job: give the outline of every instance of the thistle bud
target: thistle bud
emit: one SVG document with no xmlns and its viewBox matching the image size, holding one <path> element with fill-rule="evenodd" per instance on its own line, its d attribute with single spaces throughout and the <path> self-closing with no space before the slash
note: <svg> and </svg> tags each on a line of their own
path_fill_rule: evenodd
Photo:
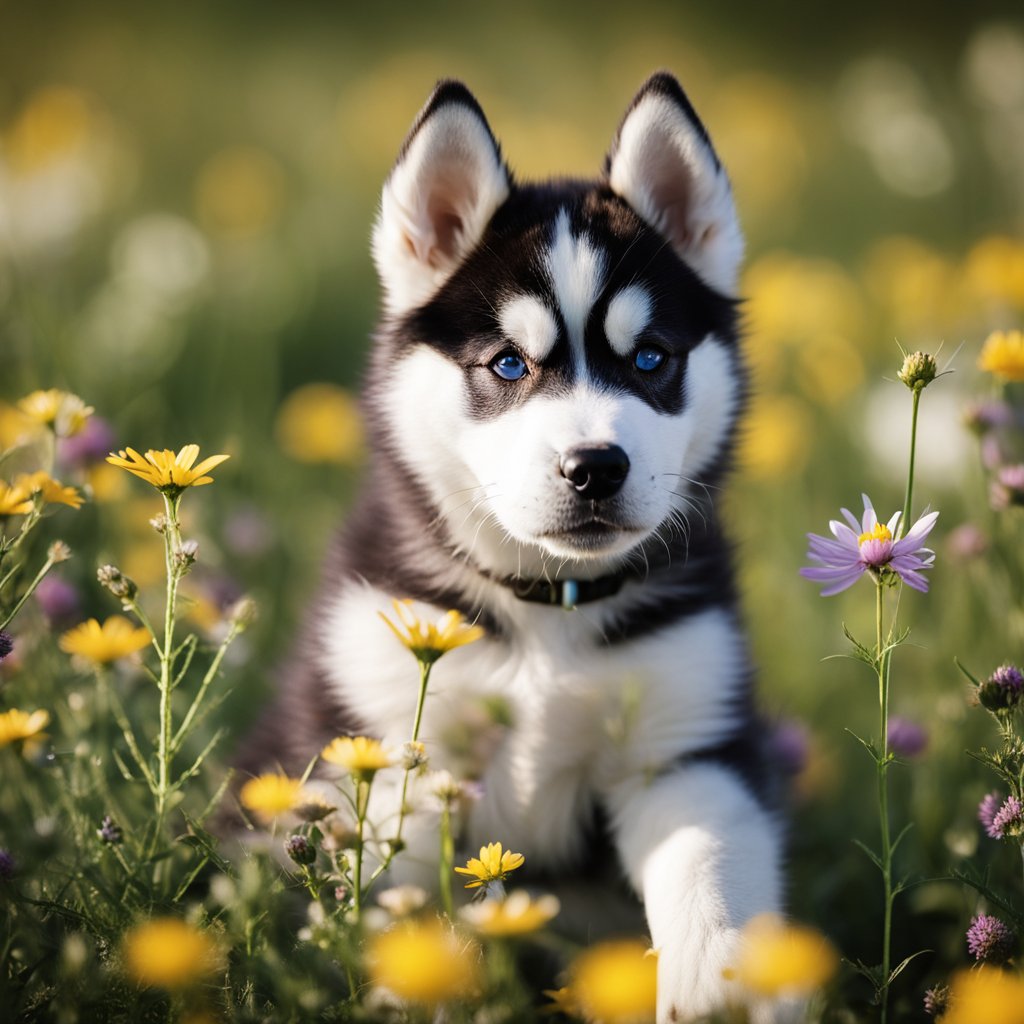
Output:
<svg viewBox="0 0 1024 1024">
<path fill-rule="evenodd" d="M 403 760 L 403 766 L 408 772 L 426 766 L 428 762 L 428 757 L 425 746 L 422 742 L 416 741 L 407 741 L 402 748 Z"/>
<path fill-rule="evenodd" d="M 164 534 L 169 526 L 169 520 L 165 513 L 160 513 L 149 520 L 150 526 L 159 534 Z"/>
<path fill-rule="evenodd" d="M 306 836 L 299 834 L 293 834 L 287 838 L 284 844 L 285 850 L 289 857 L 296 863 L 300 865 L 310 865 L 316 860 L 317 852 L 315 846 Z"/>
<path fill-rule="evenodd" d="M 242 632 L 254 622 L 258 614 L 258 607 L 251 597 L 245 596 L 236 601 L 228 610 L 227 617 L 235 626 L 238 632 Z"/>
<path fill-rule="evenodd" d="M 905 384 L 911 391 L 920 392 L 937 377 L 937 366 L 935 358 L 929 354 L 918 351 L 907 355 L 904 360 L 902 368 L 897 375 L 899 380 Z"/>
<path fill-rule="evenodd" d="M 1001 666 L 987 679 L 978 686 L 978 700 L 988 710 L 994 712 L 1007 711 L 1016 707 L 1024 694 L 1024 673 L 1014 665 L 1006 664 Z"/>
<path fill-rule="evenodd" d="M 0 630 L 0 661 L 7 657 L 14 650 L 14 641 L 10 634 L 4 631 Z"/>
</svg>

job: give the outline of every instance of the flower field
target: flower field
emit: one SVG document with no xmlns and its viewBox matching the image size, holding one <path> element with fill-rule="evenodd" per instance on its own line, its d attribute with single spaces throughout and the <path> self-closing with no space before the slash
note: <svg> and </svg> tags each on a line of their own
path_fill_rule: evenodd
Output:
<svg viewBox="0 0 1024 1024">
<path fill-rule="evenodd" d="M 795 1022 L 1024 1022 L 1024 196 L 1024 25 L 1017 11 L 928 10 L 927 23 L 875 3 L 835 15 L 833 30 L 770 19 L 758 5 L 738 3 L 697 18 L 648 2 L 631 11 L 527 3 L 515 14 L 470 8 L 437 21 L 402 3 L 380 19 L 253 5 L 246 25 L 225 5 L 174 15 L 112 1 L 88 12 L 65 3 L 56 19 L 26 8 L 0 12 L 0 53 L 11 84 L 0 92 L 0 1017 L 13 1022 L 653 1021 L 656 956 L 641 934 L 584 947 L 561 931 L 558 899 L 517 880 L 530 856 L 496 835 L 479 851 L 458 842 L 475 783 L 434 770 L 415 716 L 404 746 L 390 750 L 371 737 L 339 737 L 312 757 L 305 775 L 232 773 L 232 755 L 284 670 L 315 603 L 318 566 L 366 468 L 357 393 L 378 306 L 367 244 L 380 186 L 413 115 L 437 77 L 462 76 L 483 100 L 512 165 L 522 176 L 596 173 L 623 103 L 656 66 L 678 72 L 731 174 L 748 240 L 743 312 L 754 385 L 732 482 L 714 497 L 734 537 L 766 728 L 788 781 L 788 919 L 755 919 L 729 975 L 737 993 L 721 1024 L 740 1024 L 751 1000 L 782 999 Z M 442 859 L 435 892 L 389 884 L 385 869 L 403 854 L 403 821 L 373 821 L 369 795 L 382 778 L 429 793 Z M 434 663 L 482 634 L 455 612 L 424 622 L 403 601 L 382 610 L 423 707 Z M 464 734 L 501 735 L 501 707 L 466 707 Z M 250 835 L 240 848 L 225 821 Z"/>
</svg>

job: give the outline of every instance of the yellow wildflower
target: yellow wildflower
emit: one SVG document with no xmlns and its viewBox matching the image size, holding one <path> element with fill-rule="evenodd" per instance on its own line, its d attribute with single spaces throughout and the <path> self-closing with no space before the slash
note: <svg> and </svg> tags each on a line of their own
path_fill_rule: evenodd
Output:
<svg viewBox="0 0 1024 1024">
<path fill-rule="evenodd" d="M 151 635 L 147 629 L 135 626 L 125 617 L 116 615 L 107 618 L 102 625 L 95 619 L 91 619 L 62 634 L 59 643 L 60 648 L 67 653 L 80 656 L 97 665 L 104 664 L 126 657 L 145 647 L 151 641 Z"/>
<path fill-rule="evenodd" d="M 185 988 L 217 971 L 222 961 L 221 953 L 215 941 L 205 932 L 177 918 L 165 917 L 151 920 L 136 927 L 127 934 L 124 944 L 124 963 L 127 972 L 138 985 L 175 990 Z"/>
<path fill-rule="evenodd" d="M 302 802 L 302 780 L 292 778 L 279 773 L 265 773 L 247 781 L 242 787 L 239 795 L 242 805 L 267 820 L 292 810 Z"/>
<path fill-rule="evenodd" d="M 808 995 L 823 986 L 830 980 L 838 965 L 838 957 L 833 947 L 823 935 L 810 927 L 788 924 L 775 915 L 764 914 L 751 919 L 744 928 L 737 963 L 728 971 L 728 976 L 735 979 L 752 992 L 768 997 Z"/>
<path fill-rule="evenodd" d="M 979 966 L 974 969 L 961 971 L 954 976 L 951 987 L 947 1013 L 941 1018 L 942 1024 L 1024 1024 L 1024 980 L 1019 975 L 988 966 Z"/>
<path fill-rule="evenodd" d="M 37 710 L 31 713 L 14 708 L 0 714 L 0 747 L 37 737 L 50 721 L 50 714 L 45 710 Z"/>
<path fill-rule="evenodd" d="M 541 1012 L 547 1014 L 561 1013 L 567 1016 L 574 1017 L 579 1015 L 579 1007 L 572 989 L 568 985 L 555 990 L 543 990 L 542 994 L 550 999 L 551 1003 L 541 1008 Z"/>
<path fill-rule="evenodd" d="M 604 1024 L 623 1024 L 654 1020 L 656 1005 L 657 961 L 645 944 L 637 940 L 617 940 L 598 944 L 579 956 L 572 967 L 570 991 L 575 1004 L 587 1019 L 599 1020 Z"/>
<path fill-rule="evenodd" d="M 110 464 L 123 468 L 165 493 L 175 496 L 187 487 L 204 485 L 213 482 L 213 478 L 205 474 L 231 457 L 225 454 L 210 456 L 195 466 L 200 448 L 193 443 L 181 448 L 177 454 L 170 450 L 148 450 L 144 456 L 131 448 L 119 451 L 117 455 L 111 453 L 106 460 Z"/>
<path fill-rule="evenodd" d="M 458 611 L 450 610 L 443 615 L 436 625 L 423 622 L 413 613 L 411 600 L 394 600 L 393 606 L 400 625 L 396 625 L 383 612 L 379 612 L 380 616 L 400 641 L 420 662 L 431 663 L 450 650 L 473 642 L 485 635 L 482 627 L 468 624 Z"/>
<path fill-rule="evenodd" d="M 522 854 L 503 850 L 500 841 L 481 848 L 479 858 L 470 858 L 465 867 L 454 867 L 455 872 L 468 876 L 473 880 L 466 883 L 465 888 L 477 888 L 491 882 L 504 881 L 508 874 L 522 865 L 525 859 Z"/>
<path fill-rule="evenodd" d="M 74 487 L 64 486 L 43 471 L 33 473 L 20 476 L 16 482 L 16 486 L 20 486 L 26 493 L 33 495 L 38 494 L 46 504 L 64 504 L 76 509 L 80 508 L 84 500 L 82 496 Z"/>
<path fill-rule="evenodd" d="M 88 406 L 76 395 L 56 389 L 35 391 L 19 401 L 18 407 L 29 418 L 40 425 L 49 426 L 59 437 L 69 437 L 79 433 L 94 411 L 93 407 Z"/>
<path fill-rule="evenodd" d="M 299 387 L 285 398 L 277 414 L 275 432 L 280 446 L 291 458 L 308 463 L 350 464 L 359 458 L 363 445 L 363 426 L 357 403 L 350 393 L 332 384 L 314 383 Z"/>
<path fill-rule="evenodd" d="M 30 492 L 26 491 L 20 481 L 12 485 L 0 479 L 0 516 L 23 515 L 31 511 L 34 505 Z"/>
<path fill-rule="evenodd" d="M 344 767 L 359 781 L 370 781 L 378 770 L 389 767 L 395 762 L 378 740 L 363 736 L 356 737 L 340 737 L 335 739 L 322 750 L 321 757 L 328 762 Z"/>
<path fill-rule="evenodd" d="M 985 342 L 978 363 L 980 368 L 1008 381 L 1024 381 L 1024 334 L 1019 330 L 993 331 Z"/>
<path fill-rule="evenodd" d="M 524 891 L 516 891 L 503 900 L 490 899 L 464 907 L 461 912 L 463 919 L 482 935 L 490 937 L 507 937 L 527 934 L 542 928 L 559 912 L 560 906 L 556 896 L 544 895 L 535 900 Z"/>
<path fill-rule="evenodd" d="M 373 939 L 368 952 L 368 971 L 373 984 L 390 990 L 402 999 L 432 1005 L 470 996 L 476 989 L 477 969 L 475 949 L 438 921 L 407 921 L 379 934 Z"/>
</svg>

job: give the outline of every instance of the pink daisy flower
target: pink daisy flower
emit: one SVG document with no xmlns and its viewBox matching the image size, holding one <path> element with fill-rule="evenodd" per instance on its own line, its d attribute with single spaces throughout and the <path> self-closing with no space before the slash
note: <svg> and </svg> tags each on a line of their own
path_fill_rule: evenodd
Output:
<svg viewBox="0 0 1024 1024">
<path fill-rule="evenodd" d="M 809 544 L 808 559 L 820 565 L 802 568 L 799 573 L 805 578 L 826 584 L 820 596 L 832 596 L 850 587 L 866 572 L 892 572 L 914 589 L 926 592 L 929 584 L 921 572 L 932 567 L 935 553 L 921 544 L 933 528 L 939 512 L 931 512 L 918 519 L 903 538 L 895 540 L 894 535 L 902 513 L 897 511 L 886 524 L 879 522 L 868 495 L 863 495 L 864 511 L 861 523 L 845 508 L 841 510 L 847 523 L 832 520 L 829 525 L 835 540 L 808 533 Z"/>
</svg>

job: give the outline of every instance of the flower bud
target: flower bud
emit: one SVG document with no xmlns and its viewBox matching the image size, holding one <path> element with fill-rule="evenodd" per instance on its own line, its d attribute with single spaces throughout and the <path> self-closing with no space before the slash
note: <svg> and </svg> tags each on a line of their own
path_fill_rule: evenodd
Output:
<svg viewBox="0 0 1024 1024">
<path fill-rule="evenodd" d="M 47 554 L 50 561 L 55 564 L 68 560 L 73 556 L 70 548 L 63 540 L 56 540 L 49 546 Z"/>
<path fill-rule="evenodd" d="M 129 602 L 135 598 L 138 590 L 137 586 L 133 580 L 123 574 L 119 568 L 110 564 L 100 567 L 97 571 L 97 578 L 99 583 L 124 602 Z"/>
<path fill-rule="evenodd" d="M 425 746 L 421 741 L 407 741 L 402 748 L 403 760 L 403 766 L 408 772 L 426 766 L 428 762 L 428 757 Z"/>
<path fill-rule="evenodd" d="M 13 651 L 14 647 L 13 639 L 7 632 L 0 630 L 0 661 L 2 661 Z"/>
<path fill-rule="evenodd" d="M 310 865 L 316 860 L 317 854 L 316 847 L 306 836 L 299 834 L 293 834 L 286 839 L 284 845 L 286 853 L 296 863 L 300 865 Z"/>
<path fill-rule="evenodd" d="M 978 688 L 978 699 L 987 710 L 996 712 L 1009 710 L 1017 706 L 1024 694 L 1024 673 L 1014 665 L 1004 663 L 989 678 L 981 683 Z"/>
<path fill-rule="evenodd" d="M 918 351 L 907 355 L 904 360 L 903 366 L 897 375 L 899 380 L 905 384 L 911 391 L 920 392 L 937 377 L 937 366 L 935 358 L 929 354 Z"/>
<path fill-rule="evenodd" d="M 150 526 L 159 534 L 164 534 L 169 526 L 169 520 L 165 513 L 160 513 L 149 520 Z"/>
<path fill-rule="evenodd" d="M 174 565 L 179 575 L 186 575 L 196 561 L 199 547 L 197 540 L 188 540 L 183 542 L 178 549 L 174 551 L 173 558 Z"/>
<path fill-rule="evenodd" d="M 123 833 L 121 829 L 110 815 L 106 815 L 103 819 L 100 827 L 97 831 L 97 835 L 102 843 L 113 846 L 121 844 L 123 840 Z"/>
<path fill-rule="evenodd" d="M 242 632 L 254 622 L 258 615 L 258 606 L 252 598 L 245 596 L 236 601 L 228 610 L 227 617 L 235 626 L 238 632 Z"/>
</svg>

